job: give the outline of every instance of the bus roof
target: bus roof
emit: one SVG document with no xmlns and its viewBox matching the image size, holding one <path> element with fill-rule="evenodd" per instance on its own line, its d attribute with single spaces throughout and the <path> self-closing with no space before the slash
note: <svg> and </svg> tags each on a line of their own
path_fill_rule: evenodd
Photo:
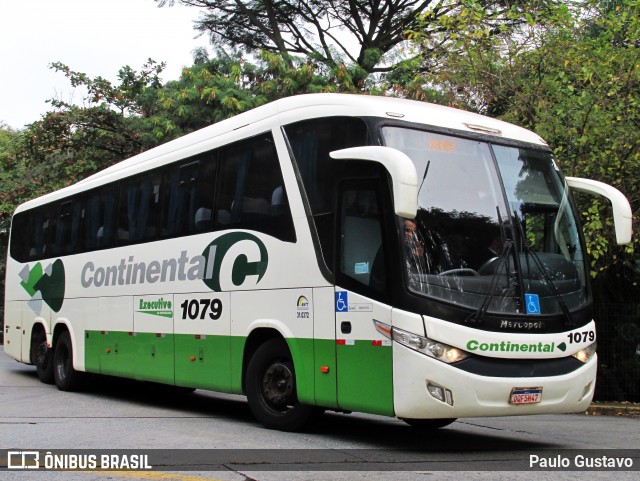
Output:
<svg viewBox="0 0 640 481">
<path fill-rule="evenodd" d="M 399 120 L 440 128 L 472 133 L 490 135 L 497 138 L 520 141 L 544 147 L 548 145 L 536 133 L 509 123 L 474 113 L 434 104 L 398 98 L 348 94 L 321 93 L 292 96 L 277 100 L 206 127 L 119 162 L 70 186 L 22 204 L 17 212 L 71 193 L 89 189 L 98 185 L 109 178 L 128 175 L 128 171 L 136 170 L 148 162 L 170 157 L 180 151 L 185 151 L 184 157 L 196 154 L 199 146 L 202 152 L 211 148 L 210 142 L 225 134 L 248 127 L 256 123 L 277 116 L 283 125 L 305 119 L 332 116 L 375 117 Z"/>
</svg>

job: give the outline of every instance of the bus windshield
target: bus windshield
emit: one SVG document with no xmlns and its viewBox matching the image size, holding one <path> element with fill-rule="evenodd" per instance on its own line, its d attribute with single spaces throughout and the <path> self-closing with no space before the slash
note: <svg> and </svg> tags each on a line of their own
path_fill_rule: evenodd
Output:
<svg viewBox="0 0 640 481">
<path fill-rule="evenodd" d="M 415 293 L 481 312 L 504 314 L 565 314 L 585 306 L 589 301 L 583 245 L 566 187 L 550 153 L 542 150 L 493 144 L 482 140 L 472 140 L 407 128 L 383 127 L 383 136 L 386 145 L 402 151 L 414 161 L 418 175 L 418 211 L 415 221 L 399 220 L 404 239 L 404 267 L 408 288 Z"/>
</svg>

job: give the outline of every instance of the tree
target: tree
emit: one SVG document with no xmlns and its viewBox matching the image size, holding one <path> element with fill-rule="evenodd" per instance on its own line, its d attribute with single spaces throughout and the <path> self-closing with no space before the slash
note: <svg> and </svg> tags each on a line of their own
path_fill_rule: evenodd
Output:
<svg viewBox="0 0 640 481">
<path fill-rule="evenodd" d="M 20 161 L 18 154 L 23 132 L 14 130 L 0 121 L 0 187 L 0 233 L 0 344 L 2 344 L 4 329 L 4 299 L 6 256 L 11 218 L 17 204 L 21 202 L 26 191 L 23 178 L 24 170 L 24 162 Z"/>
<path fill-rule="evenodd" d="M 470 2 L 459 17 L 469 19 L 464 29 L 458 28 L 456 37 L 447 39 L 447 50 L 441 50 L 432 59 L 439 67 L 419 75 L 415 83 L 422 87 L 435 88 L 447 103 L 502 118 L 536 131 L 549 142 L 566 174 L 593 178 L 614 185 L 627 195 L 637 215 L 640 211 L 640 188 L 637 183 L 640 173 L 640 55 L 637 48 L 640 37 L 640 4 L 637 0 L 607 1 L 588 0 L 571 6 L 560 5 L 546 11 L 544 17 L 529 15 L 530 20 L 515 31 L 509 27 L 491 33 L 481 28 L 483 11 L 475 1 Z M 634 247 L 620 248 L 615 246 L 606 203 L 596 198 L 582 198 L 581 204 L 593 276 L 620 262 L 634 263 Z M 417 31 L 414 38 L 431 42 L 432 38 Z M 640 228 L 636 215 L 635 232 Z"/>
<path fill-rule="evenodd" d="M 209 35 L 213 46 L 243 47 L 249 54 L 264 51 L 281 55 L 289 68 L 293 66 L 292 56 L 303 56 L 321 64 L 331 71 L 347 67 L 352 83 L 362 91 L 370 87 L 366 81 L 371 74 L 391 73 L 399 63 L 406 59 L 401 47 L 407 39 L 407 31 L 418 27 L 418 16 L 429 10 L 429 16 L 422 16 L 423 24 L 426 18 L 431 22 L 432 29 L 421 27 L 424 34 L 447 33 L 449 27 L 437 21 L 442 17 L 455 18 L 466 0 L 259 0 L 156 0 L 160 6 L 171 5 L 177 1 L 182 4 L 203 9 L 203 13 L 196 23 L 196 29 Z M 487 25 L 494 26 L 522 20 L 506 14 L 520 8 L 516 5 L 533 3 L 543 5 L 547 2 L 513 2 L 502 0 L 482 0 L 481 4 L 487 13 Z"/>
</svg>

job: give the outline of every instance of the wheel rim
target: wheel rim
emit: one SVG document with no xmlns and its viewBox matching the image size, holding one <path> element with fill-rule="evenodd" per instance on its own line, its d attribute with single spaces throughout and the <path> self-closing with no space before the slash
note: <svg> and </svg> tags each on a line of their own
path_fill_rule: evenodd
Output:
<svg viewBox="0 0 640 481">
<path fill-rule="evenodd" d="M 290 367 L 283 363 L 279 362 L 275 362 L 268 367 L 264 374 L 262 382 L 262 394 L 265 401 L 272 410 L 279 412 L 286 412 L 295 403 L 294 384 L 294 375 Z"/>
</svg>

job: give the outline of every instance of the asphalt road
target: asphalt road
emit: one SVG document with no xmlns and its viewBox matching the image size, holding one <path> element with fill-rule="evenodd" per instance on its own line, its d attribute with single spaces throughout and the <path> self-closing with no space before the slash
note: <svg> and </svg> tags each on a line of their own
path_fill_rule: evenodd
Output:
<svg viewBox="0 0 640 481">
<path fill-rule="evenodd" d="M 327 413 L 316 427 L 304 433 L 284 433 L 265 429 L 253 420 L 244 397 L 197 391 L 191 394 L 174 393 L 148 384 L 97 376 L 83 393 L 65 393 L 39 382 L 33 367 L 19 364 L 0 352 L 0 461 L 0 466 L 7 466 L 8 451 L 33 450 L 68 456 L 100 456 L 115 450 L 120 454 L 147 455 L 152 471 L 54 471 L 0 470 L 0 480 L 74 481 L 109 480 L 215 481 L 330 480 L 380 480 L 409 481 L 431 479 L 575 479 L 586 475 L 591 479 L 637 479 L 640 465 L 640 418 L 575 415 L 550 415 L 527 417 L 463 419 L 444 429 L 428 432 L 415 430 L 396 419 L 370 415 Z M 603 455 L 602 448 L 610 459 L 632 458 L 635 471 L 592 471 L 588 473 L 553 469 L 531 471 L 528 466 L 533 455 L 552 464 L 558 458 L 575 470 L 576 456 L 589 460 Z"/>
</svg>

